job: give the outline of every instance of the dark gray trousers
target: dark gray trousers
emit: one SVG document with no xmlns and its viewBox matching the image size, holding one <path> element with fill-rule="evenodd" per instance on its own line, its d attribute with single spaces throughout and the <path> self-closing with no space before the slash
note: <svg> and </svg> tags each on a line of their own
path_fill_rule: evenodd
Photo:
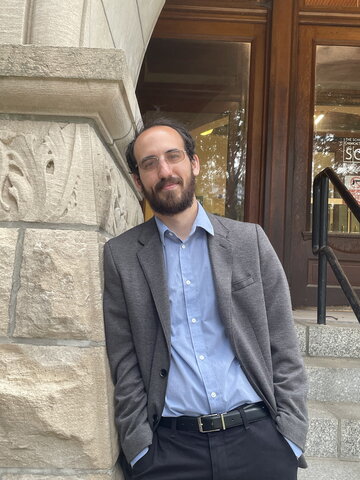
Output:
<svg viewBox="0 0 360 480">
<path fill-rule="evenodd" d="M 224 431 L 208 433 L 178 431 L 174 428 L 159 427 L 155 433 L 153 441 L 148 453 L 135 464 L 133 470 L 121 455 L 121 464 L 126 480 L 296 480 L 298 463 L 296 457 L 287 442 L 276 429 L 271 418 L 267 417 L 256 422 L 249 424 L 247 428 L 241 426 L 228 429 Z"/>
</svg>

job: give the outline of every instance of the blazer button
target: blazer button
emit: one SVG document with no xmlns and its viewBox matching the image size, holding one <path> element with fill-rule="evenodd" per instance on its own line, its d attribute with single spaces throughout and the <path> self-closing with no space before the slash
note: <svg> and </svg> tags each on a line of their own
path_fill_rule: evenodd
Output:
<svg viewBox="0 0 360 480">
<path fill-rule="evenodd" d="M 168 373 L 166 369 L 161 369 L 160 372 L 160 376 L 161 378 L 165 378 L 166 377 Z"/>
<path fill-rule="evenodd" d="M 154 423 L 156 423 L 157 422 L 159 418 L 157 414 L 155 414 L 154 413 L 153 418 Z"/>
</svg>

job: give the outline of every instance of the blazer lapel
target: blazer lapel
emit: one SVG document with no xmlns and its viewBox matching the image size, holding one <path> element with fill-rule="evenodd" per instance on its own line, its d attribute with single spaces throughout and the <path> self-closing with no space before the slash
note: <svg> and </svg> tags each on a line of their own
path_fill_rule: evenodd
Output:
<svg viewBox="0 0 360 480">
<path fill-rule="evenodd" d="M 232 247 L 228 237 L 229 232 L 213 215 L 209 214 L 210 220 L 214 228 L 214 236 L 209 235 L 208 238 L 209 253 L 212 266 L 215 285 L 220 315 L 226 328 L 231 329 L 231 293 L 232 271 L 233 264 L 232 253 Z"/>
<path fill-rule="evenodd" d="M 158 314 L 164 333 L 169 350 L 170 350 L 171 338 L 170 309 L 166 275 L 164 262 L 163 249 L 159 236 L 157 227 L 153 218 L 145 224 L 139 241 L 144 247 L 138 251 L 138 259 L 142 268 L 152 294 Z"/>
</svg>

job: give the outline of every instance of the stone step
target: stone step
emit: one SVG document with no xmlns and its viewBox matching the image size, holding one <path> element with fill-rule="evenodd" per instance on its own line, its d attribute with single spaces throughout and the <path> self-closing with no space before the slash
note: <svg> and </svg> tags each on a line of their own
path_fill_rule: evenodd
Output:
<svg viewBox="0 0 360 480">
<path fill-rule="evenodd" d="M 333 322 L 340 323 L 359 323 L 353 311 L 350 306 L 345 306 L 341 307 L 327 307 L 326 314 L 326 322 L 329 323 Z M 300 320 L 309 321 L 316 324 L 317 318 L 317 311 L 316 307 L 307 307 L 309 308 L 297 309 L 293 310 L 293 315 L 295 320 Z"/>
<path fill-rule="evenodd" d="M 323 402 L 343 402 L 360 403 L 360 359 L 354 359 L 334 358 L 314 357 L 305 357 L 304 360 L 308 376 L 309 388 L 308 400 L 313 400 Z"/>
<path fill-rule="evenodd" d="M 294 311 L 295 324 L 309 379 L 309 431 L 306 448 L 306 458 L 309 465 L 308 469 L 299 469 L 298 480 L 360 480 L 360 325 L 353 313 L 347 309 L 332 311 L 328 309 L 327 325 L 316 325 L 316 310 L 308 310 Z"/>
<path fill-rule="evenodd" d="M 298 469 L 298 480 L 359 480 L 360 476 L 360 463 L 358 462 L 343 461 L 338 459 L 322 459 L 307 457 L 308 469 Z"/>
<path fill-rule="evenodd" d="M 360 461 L 360 404 L 348 403 L 341 404 L 337 403 L 309 402 L 309 429 L 306 448 L 306 455 L 312 457 L 338 457 L 344 460 Z"/>
<path fill-rule="evenodd" d="M 337 319 L 328 319 L 326 325 L 316 325 L 316 318 L 304 318 L 303 312 L 295 311 L 294 314 L 295 323 L 299 339 L 301 351 L 303 355 L 314 356 L 351 358 L 360 358 L 360 325 L 354 315 L 341 316 L 338 312 L 333 312 Z"/>
</svg>

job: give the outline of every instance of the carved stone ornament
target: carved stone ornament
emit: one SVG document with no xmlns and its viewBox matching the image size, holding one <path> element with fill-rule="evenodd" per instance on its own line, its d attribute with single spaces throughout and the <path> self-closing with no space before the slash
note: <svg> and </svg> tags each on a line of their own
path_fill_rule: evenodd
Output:
<svg viewBox="0 0 360 480">
<path fill-rule="evenodd" d="M 101 227 L 112 235 L 119 234 L 143 221 L 143 215 L 137 198 L 133 190 L 125 179 L 109 153 L 102 144 L 98 136 L 92 130 L 91 135 L 91 141 L 93 156 L 94 179 L 96 195 L 95 201 L 96 205 L 98 222 Z"/>
<path fill-rule="evenodd" d="M 8 129 L 0 129 L 0 221 L 20 221 L 58 223 L 73 223 L 99 226 L 111 235 L 119 234 L 144 220 L 136 194 L 116 164 L 112 155 L 89 124 L 36 122 L 28 121 L 21 122 L 14 121 L 7 124 Z"/>
<path fill-rule="evenodd" d="M 47 134 L 43 136 L 38 136 L 34 134 L 19 133 L 9 130 L 0 130 L 0 220 L 17 220 L 57 222 L 65 218 L 71 210 L 76 209 L 78 202 L 78 192 L 81 179 L 79 169 L 74 158 L 76 131 L 77 126 L 73 124 L 62 126 L 52 123 Z"/>
</svg>

